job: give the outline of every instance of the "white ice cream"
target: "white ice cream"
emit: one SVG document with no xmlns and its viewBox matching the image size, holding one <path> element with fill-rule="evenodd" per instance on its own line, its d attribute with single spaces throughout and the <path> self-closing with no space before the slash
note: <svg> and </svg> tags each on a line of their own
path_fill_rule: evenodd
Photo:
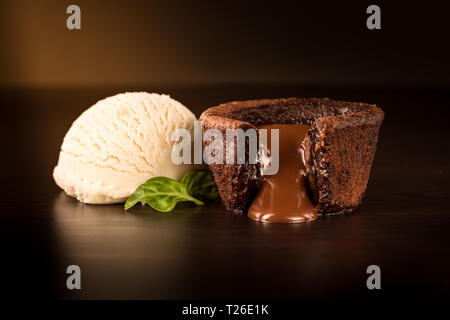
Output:
<svg viewBox="0 0 450 320">
<path fill-rule="evenodd" d="M 94 204 L 100 204 L 124 202 L 136 189 L 140 185 L 152 177 L 161 176 L 178 179 L 192 167 L 188 165 L 175 165 L 171 160 L 172 145 L 171 134 L 177 128 L 184 128 L 193 131 L 195 116 L 192 112 L 180 103 L 166 95 L 152 94 L 144 92 L 120 94 L 101 100 L 84 112 L 72 125 L 65 137 L 62 145 L 58 163 L 54 170 L 53 176 L 58 186 L 62 188 L 68 195 L 75 197 L 82 202 Z"/>
</svg>

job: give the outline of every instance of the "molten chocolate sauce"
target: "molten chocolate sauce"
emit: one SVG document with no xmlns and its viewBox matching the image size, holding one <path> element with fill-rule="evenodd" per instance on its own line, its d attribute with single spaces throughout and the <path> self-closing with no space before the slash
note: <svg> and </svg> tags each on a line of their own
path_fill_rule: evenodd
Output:
<svg viewBox="0 0 450 320">
<path fill-rule="evenodd" d="M 296 124 L 274 124 L 259 126 L 258 129 L 279 129 L 279 171 L 274 175 L 268 175 L 262 176 L 262 183 L 258 193 L 249 210 L 248 215 L 252 219 L 265 222 L 294 223 L 311 221 L 317 218 L 317 214 L 314 206 L 308 197 L 306 185 L 307 181 L 304 175 L 305 169 L 301 154 L 301 144 L 305 137 L 309 127 L 304 125 Z M 270 151 L 270 130 L 268 130 L 268 148 Z"/>
</svg>

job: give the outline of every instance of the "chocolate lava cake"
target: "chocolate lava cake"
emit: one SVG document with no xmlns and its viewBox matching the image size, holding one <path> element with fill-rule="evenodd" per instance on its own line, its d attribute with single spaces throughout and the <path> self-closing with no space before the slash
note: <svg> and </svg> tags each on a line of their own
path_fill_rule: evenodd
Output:
<svg viewBox="0 0 450 320">
<path fill-rule="evenodd" d="M 341 213 L 354 211 L 360 204 L 364 195 L 369 177 L 372 162 L 375 154 L 379 130 L 385 113 L 375 105 L 363 103 L 339 101 L 323 98 L 283 98 L 228 102 L 208 109 L 201 115 L 203 132 L 208 129 L 218 129 L 224 134 L 227 129 L 257 129 L 259 125 L 274 124 L 301 124 L 310 126 L 303 142 L 306 173 L 314 205 L 318 213 Z M 227 209 L 235 213 L 246 213 L 259 187 L 260 175 L 259 164 L 250 164 L 246 156 L 246 164 L 209 164 L 210 169 L 218 186 L 220 195 Z M 224 154 L 227 148 L 224 142 Z"/>
</svg>

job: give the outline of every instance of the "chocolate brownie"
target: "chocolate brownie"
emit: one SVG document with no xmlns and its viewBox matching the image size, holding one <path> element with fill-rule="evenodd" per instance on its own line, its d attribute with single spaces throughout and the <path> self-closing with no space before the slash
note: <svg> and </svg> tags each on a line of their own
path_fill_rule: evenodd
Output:
<svg viewBox="0 0 450 320">
<path fill-rule="evenodd" d="M 322 213 L 340 213 L 354 211 L 360 204 L 364 195 L 376 149 L 379 130 L 385 114 L 378 106 L 372 104 L 331 100 L 327 98 L 283 98 L 228 102 L 208 109 L 200 117 L 204 131 L 213 128 L 218 129 L 224 133 L 226 129 L 247 129 L 266 124 L 302 124 L 311 126 L 303 143 L 305 151 L 305 163 L 309 185 L 317 212 Z M 241 214 L 246 212 L 259 186 L 260 174 L 259 164 L 250 164 L 247 160 L 246 164 L 210 164 L 220 195 L 228 210 Z M 224 142 L 224 152 L 226 152 L 226 147 Z"/>
</svg>

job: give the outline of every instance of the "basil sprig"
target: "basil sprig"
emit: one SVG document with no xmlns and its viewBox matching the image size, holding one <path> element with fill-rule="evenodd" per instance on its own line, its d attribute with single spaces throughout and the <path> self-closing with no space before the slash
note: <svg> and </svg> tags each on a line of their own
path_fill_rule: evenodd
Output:
<svg viewBox="0 0 450 320">
<path fill-rule="evenodd" d="M 197 205 L 204 205 L 204 201 L 212 201 L 218 199 L 219 196 L 216 184 L 213 179 L 212 174 L 209 170 L 191 170 L 182 177 L 181 181 L 177 181 L 166 177 L 156 177 L 152 178 L 137 188 L 135 192 L 129 197 L 125 204 L 125 210 L 129 209 L 139 202 L 143 202 L 148 204 L 154 209 L 161 212 L 165 212 L 172 211 L 178 202 L 185 201 L 189 201 L 193 202 Z"/>
<path fill-rule="evenodd" d="M 213 201 L 219 199 L 218 189 L 216 184 L 213 178 L 211 171 L 207 170 L 190 170 L 182 177 L 181 182 L 182 184 L 186 185 L 188 193 L 194 197 L 204 201 Z"/>
</svg>

